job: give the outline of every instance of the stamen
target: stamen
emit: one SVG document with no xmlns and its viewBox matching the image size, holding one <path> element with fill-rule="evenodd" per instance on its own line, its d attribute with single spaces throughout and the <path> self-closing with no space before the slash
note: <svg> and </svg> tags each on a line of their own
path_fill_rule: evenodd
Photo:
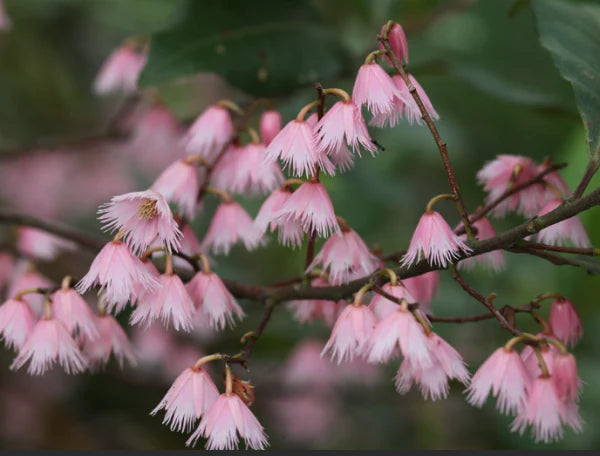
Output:
<svg viewBox="0 0 600 456">
<path fill-rule="evenodd" d="M 156 200 L 148 199 L 150 198 L 145 198 L 141 204 L 139 205 L 137 215 L 142 220 L 149 220 L 157 214 L 157 204 Z"/>
</svg>

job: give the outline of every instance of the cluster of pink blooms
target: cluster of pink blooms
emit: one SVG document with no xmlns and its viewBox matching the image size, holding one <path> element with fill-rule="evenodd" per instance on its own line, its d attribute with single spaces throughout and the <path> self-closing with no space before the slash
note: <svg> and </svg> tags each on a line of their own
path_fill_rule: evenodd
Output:
<svg viewBox="0 0 600 456">
<path fill-rule="evenodd" d="M 22 270 L 9 288 L 9 298 L 0 308 L 0 334 L 8 347 L 17 351 L 12 370 L 29 363 L 28 372 L 38 376 L 58 362 L 67 373 L 77 373 L 106 364 L 112 352 L 119 362 L 134 360 L 130 343 L 113 316 L 131 307 L 130 324 L 148 328 L 157 321 L 176 331 L 188 332 L 208 327 L 222 331 L 244 317 L 244 312 L 219 275 L 212 270 L 208 254 L 228 254 L 237 243 L 252 251 L 267 243 L 267 232 L 277 232 L 279 244 L 299 248 L 305 238 L 325 238 L 321 248 L 304 271 L 312 287 L 339 286 L 368 276 L 389 278 L 377 289 L 372 281 L 357 293 L 353 302 L 324 300 L 294 300 L 287 305 L 301 323 L 321 319 L 334 328 L 321 352 L 339 364 L 352 362 L 385 363 L 401 357 L 395 380 L 396 390 L 403 395 L 415 385 L 426 399 L 436 400 L 448 396 L 451 379 L 468 386 L 468 401 L 480 407 L 491 392 L 497 399 L 500 412 L 515 414 L 514 430 L 531 426 L 537 439 L 547 441 L 559 437 L 565 424 L 578 431 L 581 426 L 577 405 L 580 384 L 574 359 L 562 344 L 573 344 L 582 336 L 581 324 L 573 304 L 561 296 L 552 304 L 548 331 L 538 337 L 519 337 L 496 351 L 471 378 L 461 354 L 433 331 L 428 317 L 440 277 L 435 271 L 400 280 L 335 210 L 326 188 L 319 180 L 320 172 L 331 175 L 351 168 L 363 150 L 374 156 L 377 148 L 363 117 L 363 106 L 371 115 L 370 126 L 394 126 L 403 118 L 421 124 L 422 113 L 412 94 L 416 92 L 431 120 L 440 119 L 425 92 L 412 75 L 391 75 L 375 60 L 383 51 L 374 51 L 359 69 L 351 95 L 340 89 L 325 89 L 322 94 L 342 98 L 326 110 L 321 99 L 304 107 L 295 118 L 283 126 L 281 115 L 273 109 L 262 113 L 258 132 L 248 129 L 251 140 L 243 144 L 235 117 L 241 109 L 226 99 L 208 107 L 184 132 L 161 105 L 144 112 L 133 140 L 141 151 L 150 143 L 175 145 L 178 154 L 146 190 L 117 195 L 99 208 L 99 220 L 114 237 L 99 252 L 85 275 L 73 289 L 67 277 L 58 289 L 41 276 Z M 225 393 L 220 394 L 204 366 L 209 361 L 226 360 L 222 355 L 207 355 L 181 372 L 152 414 L 164 409 L 164 423 L 176 432 L 192 432 L 188 446 L 204 437 L 207 449 L 234 449 L 241 437 L 248 448 L 263 449 L 268 445 L 264 430 L 249 408 L 251 402 L 238 390 L 252 387 L 233 376 L 226 365 Z M 418 222 L 400 265 L 407 267 L 423 261 L 434 268 L 485 266 L 494 271 L 504 267 L 503 252 L 494 251 L 473 257 L 462 224 L 453 229 L 433 206 L 438 197 L 432 200 Z M 543 215 L 561 205 L 571 192 L 557 172 L 551 172 L 538 182 L 512 194 L 490 212 L 497 217 L 513 211 L 526 216 Z M 94 86 L 97 93 L 136 92 L 139 75 L 146 61 L 146 45 L 130 40 L 114 52 L 103 66 Z M 526 157 L 503 155 L 488 164 L 477 174 L 491 202 L 538 175 L 548 164 L 537 165 Z M 47 260 L 72 247 L 36 230 L 20 228 L 18 246 L 24 257 Z M 538 232 L 539 243 L 590 245 L 580 219 L 573 217 Z M 201 199 L 208 192 L 222 199 L 201 242 L 189 225 L 202 210 Z M 408 46 L 400 24 L 384 30 L 394 55 L 384 57 L 383 62 L 408 62 Z M 231 196 L 269 194 L 254 219 Z M 482 217 L 471 223 L 479 240 L 496 236 L 489 219 Z M 5 271 L 17 268 L 10 257 L 0 256 L 0 280 L 10 281 Z M 82 297 L 91 290 L 97 291 L 100 311 L 96 315 Z M 152 137 L 155 124 L 168 125 L 169 134 L 154 142 Z M 156 254 L 164 255 L 164 268 L 161 272 L 150 259 Z M 187 284 L 174 270 L 181 268 L 193 274 Z M 513 347 L 520 342 L 528 344 L 520 355 Z M 150 157 L 160 165 L 165 157 Z M 287 181 L 281 169 L 293 175 Z M 374 290 L 368 304 L 362 302 Z"/>
</svg>

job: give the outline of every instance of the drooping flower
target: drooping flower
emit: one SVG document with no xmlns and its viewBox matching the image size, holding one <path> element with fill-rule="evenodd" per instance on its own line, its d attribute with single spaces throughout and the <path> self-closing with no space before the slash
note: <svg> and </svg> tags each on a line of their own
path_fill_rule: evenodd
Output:
<svg viewBox="0 0 600 456">
<path fill-rule="evenodd" d="M 294 300 L 289 302 L 287 306 L 293 313 L 295 319 L 302 323 L 306 323 L 318 319 L 323 319 L 327 326 L 332 326 L 338 315 L 342 307 L 346 306 L 346 302 L 342 300 L 336 301 L 316 299 L 310 300 Z M 331 285 L 324 277 L 316 277 L 311 282 L 311 287 L 327 287 Z"/>
<path fill-rule="evenodd" d="M 124 232 L 123 239 L 135 253 L 141 252 L 157 240 L 170 252 L 179 248 L 181 233 L 166 200 L 163 195 L 153 190 L 148 190 L 139 192 L 133 192 L 113 197 L 110 202 L 100 207 L 99 212 L 99 219 L 104 225 L 103 229 L 112 232 L 120 229 Z"/>
<path fill-rule="evenodd" d="M 421 217 L 410 242 L 409 247 L 401 262 L 402 266 L 408 266 L 425 258 L 429 264 L 445 268 L 449 264 L 459 257 L 461 251 L 466 252 L 472 251 L 452 230 L 445 220 L 438 212 L 432 210 L 424 213 Z"/>
<path fill-rule="evenodd" d="M 263 203 L 254 221 L 254 225 L 261 233 L 265 233 L 269 227 L 271 232 L 278 230 L 278 239 L 281 244 L 295 248 L 301 246 L 304 234 L 301 224 L 297 221 L 277 222 L 275 216 L 287 200 L 291 197 L 292 193 L 288 186 L 274 190 Z"/>
<path fill-rule="evenodd" d="M 243 311 L 216 273 L 208 271 L 198 271 L 186 286 L 187 291 L 191 297 L 196 307 L 196 315 L 198 320 L 207 319 L 211 327 L 222 330 L 226 325 L 233 326 L 236 318 L 241 319 L 244 315 Z"/>
<path fill-rule="evenodd" d="M 532 429 L 536 442 L 540 441 L 549 442 L 557 440 L 561 438 L 563 433 L 562 426 L 566 421 L 566 407 L 559 397 L 551 376 L 539 376 L 532 382 L 525 406 L 519 412 L 514 422 L 511 430 L 515 431 L 519 430 L 522 434 L 529 423 L 532 427 Z"/>
<path fill-rule="evenodd" d="M 410 90 L 403 78 L 398 75 L 393 78 L 394 83 L 397 88 L 399 93 L 398 98 L 404 102 L 403 109 L 404 107 L 403 113 L 411 126 L 415 121 L 419 124 L 423 124 L 422 116 L 422 112 L 410 93 Z M 417 94 L 421 100 L 429 117 L 433 120 L 439 120 L 439 116 L 425 91 L 415 78 L 409 74 L 408 77 L 411 83 L 415 88 Z"/>
<path fill-rule="evenodd" d="M 515 155 L 501 154 L 496 159 L 486 163 L 484 167 L 477 173 L 477 177 L 487 193 L 486 203 L 493 202 L 508 190 L 529 181 L 538 174 L 538 168 L 530 158 Z M 534 184 L 515 193 L 498 204 L 490 213 L 497 217 L 502 217 L 509 211 L 514 211 L 525 216 L 533 216 L 538 212 L 545 202 L 545 190 L 543 184 Z"/>
<path fill-rule="evenodd" d="M 326 155 L 317 149 L 317 142 L 313 128 L 308 122 L 300 119 L 296 119 L 287 123 L 284 127 L 273 139 L 267 147 L 264 162 L 266 164 L 275 163 L 277 159 L 281 160 L 285 169 L 289 169 L 296 176 L 301 177 L 305 175 L 310 178 L 314 173 L 318 165 L 323 172 L 332 175 L 335 173 L 335 168 Z"/>
<path fill-rule="evenodd" d="M 387 317 L 392 313 L 400 308 L 399 304 L 386 298 L 386 297 L 379 293 L 375 293 L 372 298 L 369 304 L 369 307 L 380 321 L 381 320 Z M 404 299 L 410 304 L 416 303 L 417 301 L 403 285 L 401 282 L 391 283 L 393 282 L 387 282 L 381 287 L 383 291 L 391 295 L 400 300 Z"/>
<path fill-rule="evenodd" d="M 505 264 L 504 258 L 504 254 L 502 250 L 495 250 L 477 256 L 466 258 L 458 263 L 458 267 L 466 270 L 470 270 L 478 263 L 482 266 L 496 272 L 502 270 Z M 479 240 L 490 238 L 495 236 L 496 232 L 490 222 L 485 216 L 474 222 L 470 225 L 477 230 L 476 238 Z M 464 240 L 468 239 L 467 238 L 466 234 L 460 237 Z M 462 222 L 458 227 L 463 227 Z"/>
<path fill-rule="evenodd" d="M 255 226 L 252 219 L 239 203 L 232 201 L 227 201 L 220 204 L 214 214 L 209 227 L 202 244 L 202 248 L 207 250 L 210 249 L 217 254 L 221 253 L 228 254 L 232 245 L 241 241 L 247 250 L 252 250 L 265 243 L 261 232 Z"/>
<path fill-rule="evenodd" d="M 281 129 L 282 121 L 281 115 L 278 111 L 272 110 L 267 110 L 261 115 L 260 124 L 260 134 L 262 141 L 265 146 L 268 146 Z"/>
<path fill-rule="evenodd" d="M 549 320 L 553 335 L 562 342 L 572 346 L 579 341 L 583 334 L 583 329 L 579 315 L 571 300 L 564 298 L 562 299 L 557 299 L 552 303 L 550 311 Z"/>
<path fill-rule="evenodd" d="M 53 318 L 43 318 L 37 322 L 18 355 L 10 366 L 10 370 L 17 370 L 29 361 L 29 366 L 27 372 L 31 375 L 41 375 L 58 362 L 68 374 L 80 373 L 86 369 L 87 363 L 74 340 L 62 323 Z"/>
<path fill-rule="evenodd" d="M 139 288 L 150 291 L 158 286 L 158 282 L 139 259 L 133 255 L 127 246 L 122 241 L 111 241 L 104 246 L 92 263 L 88 272 L 77 285 L 76 289 L 83 295 L 91 286 L 98 285 L 106 301 L 108 311 L 114 310 L 119 313 L 133 296 L 139 296 Z"/>
<path fill-rule="evenodd" d="M 66 287 L 58 290 L 53 293 L 51 297 L 51 307 L 54 318 L 62 323 L 65 327 L 72 335 L 81 334 L 91 339 L 98 337 L 98 333 L 95 325 L 94 316 L 90 308 L 84 299 L 72 288 Z"/>
<path fill-rule="evenodd" d="M 136 361 L 132 346 L 125 332 L 113 316 L 105 314 L 95 316 L 96 327 L 100 336 L 93 339 L 84 338 L 83 350 L 84 354 L 90 365 L 90 369 L 96 369 L 101 367 L 109 361 L 112 352 L 120 367 L 122 367 L 125 359 L 133 366 Z"/>
<path fill-rule="evenodd" d="M 207 439 L 206 450 L 231 450 L 238 447 L 238 436 L 244 439 L 247 447 L 258 450 L 263 449 L 267 446 L 267 439 L 262 427 L 254 415 L 238 395 L 231 393 L 226 393 L 219 396 L 203 416 L 199 426 L 186 442 L 187 446 L 193 446 L 201 436 Z"/>
<path fill-rule="evenodd" d="M 339 227 L 330 198 L 324 186 L 319 182 L 305 182 L 297 188 L 287 200 L 282 205 L 275 215 L 275 223 L 284 224 L 291 221 L 300 224 L 306 233 L 315 233 L 321 237 L 326 237 L 335 232 L 339 232 Z"/>
<path fill-rule="evenodd" d="M 354 85 L 352 95 L 352 99 L 355 104 L 360 107 L 366 103 L 370 112 L 375 116 L 382 114 L 388 114 L 395 109 L 394 102 L 395 97 L 399 96 L 398 90 L 389 75 L 375 62 L 363 64 L 359 69 Z"/>
<path fill-rule="evenodd" d="M 543 178 L 544 182 L 550 184 L 546 189 L 546 200 L 549 201 L 557 197 L 556 190 L 562 192 L 564 197 L 570 197 L 572 194 L 567 184 L 563 178 L 558 171 L 553 171 L 546 174 Z M 537 170 L 539 174 L 540 173 L 546 170 L 550 165 L 549 161 L 545 161 L 539 165 Z"/>
<path fill-rule="evenodd" d="M 198 195 L 199 187 L 198 171 L 196 166 L 188 161 L 184 160 L 178 160 L 165 169 L 159 176 L 152 185 L 151 189 L 163 195 L 164 198 L 177 204 L 183 215 L 189 219 L 194 218 Z"/>
<path fill-rule="evenodd" d="M 542 243 L 553 245 L 565 245 L 571 243 L 577 247 L 588 247 L 591 245 L 586 231 L 581 221 L 578 216 L 573 216 L 545 228 L 537 233 L 537 240 Z M 545 205 L 538 214 L 538 218 L 556 209 L 563 203 L 562 199 L 554 198 Z"/>
<path fill-rule="evenodd" d="M 171 321 L 175 330 L 191 331 L 193 324 L 194 304 L 186 289 L 181 279 L 178 275 L 171 273 L 165 273 L 159 277 L 160 283 L 158 288 L 154 290 L 145 292 L 138 300 L 138 304 L 131 316 L 130 321 L 132 325 L 145 324 L 148 326 L 156 319 L 161 319 L 164 325 L 168 326 Z"/>
<path fill-rule="evenodd" d="M 473 376 L 470 385 L 467 390 L 468 395 L 467 399 L 473 406 L 481 407 L 490 393 L 497 398 L 497 407 L 501 412 L 514 414 L 522 408 L 526 400 L 531 383 L 529 374 L 519 354 L 514 350 L 500 347 L 484 362 Z"/>
<path fill-rule="evenodd" d="M 554 357 L 551 369 L 552 378 L 559 397 L 564 403 L 575 403 L 578 399 L 580 390 L 582 383 L 578 376 L 577 365 L 575 358 L 571 353 L 559 353 Z"/>
<path fill-rule="evenodd" d="M 351 361 L 356 357 L 362 356 L 363 352 L 376 324 L 376 318 L 372 311 L 366 306 L 361 304 L 348 304 L 340 314 L 332 330 L 331 336 L 321 353 L 322 357 L 326 352 L 331 352 L 331 359 L 336 361 L 339 365 L 342 361 Z"/>
<path fill-rule="evenodd" d="M 357 233 L 349 227 L 345 226 L 339 235 L 335 234 L 329 237 L 322 247 L 320 251 L 309 266 L 306 272 L 312 271 L 317 265 L 321 264 L 324 271 L 328 272 L 329 282 L 333 285 L 338 285 L 349 282 L 351 280 L 367 276 L 377 270 L 381 265 L 381 260 L 371 253 L 369 249 Z"/>
<path fill-rule="evenodd" d="M 467 384 L 470 376 L 464 361 L 459 353 L 448 343 L 432 331 L 427 337 L 427 345 L 433 362 L 427 367 L 414 366 L 410 359 L 406 359 L 402 362 L 395 379 L 396 389 L 401 395 L 409 391 L 413 383 L 418 383 L 424 398 L 435 400 L 447 397 L 449 390 L 448 379 L 456 379 L 462 383 Z"/>
<path fill-rule="evenodd" d="M 180 143 L 183 132 L 183 127 L 175 115 L 163 103 L 156 103 L 131 118 L 130 125 L 130 139 L 127 144 L 126 152 L 129 158 L 133 160 L 137 169 L 149 176 L 154 176 L 175 160 L 184 155 L 184 150 Z"/>
<path fill-rule="evenodd" d="M 406 36 L 401 25 L 395 22 L 389 29 L 387 37 L 393 53 L 400 63 L 404 60 L 404 62 L 408 63 L 408 46 Z M 387 24 L 383 24 L 380 35 L 384 35 Z M 385 46 L 380 42 L 380 49 L 384 50 Z M 385 58 L 389 61 L 389 56 Z"/>
<path fill-rule="evenodd" d="M 36 321 L 35 315 L 26 301 L 19 299 L 11 298 L 0 306 L 0 333 L 7 347 L 20 351 L 32 332 Z"/>
<path fill-rule="evenodd" d="M 534 379 L 543 373 L 536 353 L 532 346 L 528 345 L 522 349 L 520 356 L 532 381 Z M 548 370 L 551 372 L 554 360 L 559 350 L 554 345 L 546 344 L 539 344 L 539 350 L 540 354 Z M 538 337 L 544 337 L 546 334 L 540 333 Z"/>
<path fill-rule="evenodd" d="M 402 283 L 419 304 L 421 309 L 427 313 L 431 313 L 431 303 L 437 291 L 439 284 L 439 271 L 432 271 L 416 276 L 404 279 L 403 279 Z"/>
<path fill-rule="evenodd" d="M 10 297 L 14 296 L 22 290 L 29 289 L 48 289 L 54 285 L 49 279 L 35 270 L 35 266 L 31 263 L 24 261 L 19 261 L 15 268 L 15 272 L 11 280 L 7 289 L 6 295 Z M 25 295 L 21 298 L 30 305 L 31 310 L 38 316 L 42 315 L 44 304 L 44 295 L 36 293 L 30 293 Z"/>
<path fill-rule="evenodd" d="M 223 158 L 218 162 L 213 171 L 211 179 L 212 186 L 234 193 L 243 194 L 262 194 L 273 190 L 283 182 L 284 178 L 277 163 L 264 163 L 265 155 L 265 146 L 257 143 L 251 143 L 244 146 L 232 146 Z"/>
<path fill-rule="evenodd" d="M 209 408 L 219 396 L 219 392 L 207 372 L 201 368 L 187 368 L 177 377 L 165 395 L 155 409 L 150 414 L 155 415 L 159 410 L 164 409 L 165 413 L 163 424 L 168 425 L 172 431 L 179 432 L 189 432 L 195 423 Z"/>
<path fill-rule="evenodd" d="M 378 363 L 387 362 L 398 353 L 399 348 L 405 359 L 408 359 L 416 367 L 424 368 L 430 366 L 432 361 L 427 344 L 427 338 L 421 325 L 409 311 L 400 307 L 379 322 L 376 326 L 371 338 L 368 350 L 368 361 L 372 363 Z"/>
<path fill-rule="evenodd" d="M 94 83 L 94 89 L 97 94 L 105 94 L 119 91 L 125 93 L 131 93 L 137 91 L 137 82 L 142 69 L 146 63 L 146 53 L 145 49 L 140 49 L 136 46 L 126 43 L 113 51 L 103 64 L 98 74 Z"/>
<path fill-rule="evenodd" d="M 189 128 L 182 141 L 188 154 L 196 154 L 200 156 L 210 163 L 213 163 L 233 136 L 234 129 L 230 114 L 227 108 L 219 105 L 214 105 L 208 107 L 194 122 Z"/>
<path fill-rule="evenodd" d="M 327 112 L 319 122 L 316 127 L 318 146 L 318 150 L 322 153 L 330 155 L 338 155 L 343 147 L 349 148 L 360 156 L 360 146 L 374 155 L 376 148 L 370 137 L 360 109 L 360 108 L 349 99 L 336 102 Z"/>
</svg>

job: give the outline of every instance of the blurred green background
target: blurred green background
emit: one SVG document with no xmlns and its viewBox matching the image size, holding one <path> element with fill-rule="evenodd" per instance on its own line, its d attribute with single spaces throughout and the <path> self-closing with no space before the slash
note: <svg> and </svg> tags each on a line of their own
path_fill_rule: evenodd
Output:
<svg viewBox="0 0 600 456">
<path fill-rule="evenodd" d="M 558 73 L 548 52 L 540 45 L 531 8 L 523 1 L 329 0 L 291 3 L 279 2 L 216 2 L 172 0 L 5 0 L 14 27 L 0 36 L 0 171 L 15 154 L 31 154 L 27 147 L 97 133 L 123 99 L 118 96 L 96 97 L 91 90 L 94 78 L 105 57 L 127 37 L 157 35 L 151 46 L 149 66 L 142 78 L 145 94 L 159 95 L 183 122 L 189 122 L 208 104 L 226 96 L 244 104 L 255 95 L 269 98 L 287 121 L 315 94 L 310 79 L 316 77 L 325 86 L 351 90 L 355 73 L 367 53 L 377 48 L 376 34 L 388 18 L 403 24 L 409 40 L 410 71 L 424 87 L 441 117 L 438 127 L 447 144 L 468 209 L 474 210 L 485 197 L 474 176 L 484 163 L 501 153 L 527 155 L 539 162 L 546 157 L 570 163 L 562 175 L 574 189 L 588 162 L 585 135 L 570 85 Z M 592 335 L 600 329 L 600 314 L 596 311 L 600 282 L 581 269 L 554 266 L 540 259 L 507 253 L 507 270 L 493 275 L 478 269 L 464 276 L 481 294 L 498 293 L 497 304 L 522 305 L 541 292 L 558 291 L 573 300 L 584 322 L 585 337 L 574 350 L 585 386 L 580 402 L 585 431 L 578 435 L 567 429 L 564 440 L 553 445 L 535 444 L 530 437 L 509 432 L 510 419 L 497 413 L 491 400 L 480 410 L 466 404 L 461 385 L 453 384 L 449 399 L 436 402 L 424 401 L 417 391 L 399 397 L 392 382 L 397 362 L 383 368 L 380 379 L 364 385 L 354 381 L 332 389 L 318 388 L 308 393 L 320 398 L 322 425 L 308 437 L 300 438 L 284 426 L 275 404 L 287 396 L 279 374 L 291 350 L 305 338 L 328 339 L 329 329 L 321 322 L 300 326 L 283 306 L 277 309 L 264 337 L 257 344 L 247 376 L 257 385 L 254 411 L 268 431 L 272 448 L 360 449 L 365 448 L 560 448 L 587 449 L 600 447 L 600 392 L 592 386 L 600 380 L 599 340 Z M 177 373 L 166 375 L 157 364 L 119 370 L 113 363 L 102 374 L 68 377 L 60 372 L 33 379 L 7 369 L 13 355 L 4 350 L 1 359 L 0 445 L 4 448 L 182 448 L 186 439 L 161 425 L 161 418 L 149 416 Z M 446 178 L 432 138 L 424 127 L 402 124 L 393 129 L 372 130 L 373 137 L 386 148 L 374 158 L 364 156 L 349 173 L 324 180 L 337 211 L 371 245 L 379 245 L 384 253 L 405 248 L 428 199 L 447 190 Z M 234 29 L 251 21 L 277 23 L 281 14 L 283 26 L 272 39 L 274 80 L 259 81 L 254 54 L 232 51 L 233 61 L 215 60 L 214 42 L 196 46 L 189 38 L 225 21 Z M 292 251 L 272 243 L 252 254 L 236 247 L 230 256 L 217 258 L 216 271 L 225 277 L 263 285 L 301 273 L 305 250 Z M 473 370 L 508 337 L 493 320 L 475 324 L 434 326 L 462 354 Z M 249 316 L 235 329 L 208 340 L 178 338 L 182 348 L 198 347 L 203 352 L 238 349 L 240 336 L 255 327 L 262 313 L 256 303 L 242 302 Z M 443 270 L 440 289 L 433 305 L 436 315 L 464 315 L 482 312 L 479 303 L 466 296 Z M 60 258 L 57 264 L 41 264 L 39 269 L 58 281 L 62 272 L 84 273 L 91 257 L 84 252 Z M 90 233 L 100 233 L 93 205 L 60 217 Z M 123 146 L 117 142 L 90 150 L 76 150 L 91 167 L 94 154 L 111 154 L 111 163 L 120 169 L 119 152 Z M 599 246 L 600 210 L 593 209 L 581 216 L 593 244 Z M 209 200 L 195 225 L 201 237 L 216 204 Z M 132 189 L 143 189 L 156 175 L 145 175 L 134 168 L 127 171 L 136 178 Z M 211 68 L 219 69 L 232 85 L 216 76 L 174 77 Z M 514 216 L 492 222 L 499 232 L 521 220 Z M 449 204 L 439 206 L 452 226 L 459 220 Z M 518 326 L 534 332 L 536 328 L 528 315 L 520 315 Z M 245 198 L 244 205 L 254 216 L 262 200 Z M 16 179 L 34 179 L 26 165 Z M 300 78 L 295 65 L 310 73 Z M 15 201 L 4 194 L 5 206 Z M 197 60 L 182 64 L 187 55 Z M 270 3 L 283 3 L 272 11 Z"/>
</svg>

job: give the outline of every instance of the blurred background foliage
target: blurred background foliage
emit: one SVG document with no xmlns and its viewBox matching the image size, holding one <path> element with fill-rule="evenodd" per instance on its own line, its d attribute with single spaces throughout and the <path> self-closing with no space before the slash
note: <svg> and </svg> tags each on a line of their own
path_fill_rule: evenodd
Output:
<svg viewBox="0 0 600 456">
<path fill-rule="evenodd" d="M 223 1 L 139 0 L 6 0 L 6 9 L 13 22 L 12 30 L 0 36 L 0 138 L 3 203 L 15 205 L 6 182 L 36 180 L 29 166 L 8 167 L 15 154 L 50 157 L 60 142 L 101 133 L 123 100 L 120 96 L 96 97 L 91 90 L 95 75 L 106 56 L 128 36 L 152 36 L 149 63 L 140 80 L 145 94 L 161 98 L 183 123 L 191 121 L 206 105 L 226 96 L 244 104 L 256 96 L 267 97 L 288 121 L 314 95 L 313 81 L 351 91 L 355 72 L 368 52 L 377 48 L 376 34 L 388 18 L 404 25 L 409 41 L 410 71 L 426 89 L 441 117 L 438 126 L 448 147 L 468 208 L 475 209 L 485 197 L 474 176 L 484 163 L 502 153 L 527 155 L 539 162 L 546 157 L 570 163 L 562 175 L 574 189 L 587 164 L 585 133 L 570 85 L 559 74 L 548 51 L 541 47 L 533 14 L 528 1 L 422 0 Z M 586 424 L 579 436 L 567 430 L 563 441 L 552 445 L 534 444 L 530 437 L 509 432 L 510 419 L 497 413 L 490 401 L 480 410 L 467 405 L 460 385 L 454 383 L 449 400 L 425 402 L 417 391 L 400 397 L 391 382 L 396 366 L 393 362 L 371 381 L 349 381 L 331 390 L 317 386 L 304 394 L 318 399 L 295 403 L 282 387 L 281 372 L 291 351 L 304 339 L 326 340 L 330 330 L 321 322 L 300 326 L 282 305 L 256 347 L 247 376 L 258 386 L 254 411 L 266 428 L 272 448 L 599 448 L 600 391 L 592 387 L 600 378 L 597 299 L 600 282 L 580 269 L 554 266 L 536 258 L 507 253 L 507 270 L 494 275 L 478 269 L 464 276 L 481 294 L 498 293 L 497 304 L 523 305 L 540 292 L 559 291 L 576 303 L 584 323 L 585 337 L 575 350 L 584 384 L 580 410 Z M 5 448 L 181 448 L 186 438 L 162 427 L 160 418 L 149 415 L 181 368 L 159 364 L 216 350 L 237 351 L 241 335 L 255 327 L 261 314 L 258 304 L 243 302 L 249 316 L 234 330 L 212 337 L 181 338 L 164 359 L 120 370 L 112 363 L 103 374 L 68 377 L 59 371 L 38 379 L 7 370 L 12 355 L 4 350 L 0 375 L 0 445 Z M 324 179 L 336 209 L 367 242 L 388 252 L 404 248 L 429 197 L 447 191 L 447 181 L 433 142 L 426 128 L 402 124 L 393 129 L 371 131 L 375 139 L 386 148 L 375 158 L 363 157 L 349 173 Z M 291 251 L 272 242 L 265 248 L 250 254 L 237 247 L 229 257 L 217 258 L 216 270 L 225 277 L 261 285 L 299 274 L 304 261 L 304 250 Z M 437 324 L 435 329 L 460 351 L 473 370 L 508 337 L 494 321 L 454 326 Z M 113 173 L 124 170 L 134 179 L 126 189 L 143 189 L 156 175 L 125 164 L 122 144 L 117 140 L 98 147 L 70 147 L 83 158 L 78 169 L 59 177 L 67 182 L 97 166 L 94 156 L 108 153 L 111 169 L 100 166 L 95 172 Z M 466 315 L 483 310 L 442 271 L 440 289 L 432 307 L 438 315 Z M 66 271 L 81 276 L 92 257 L 79 251 L 38 267 L 55 281 Z M 60 213 L 60 219 L 92 233 L 100 231 L 93 205 Z M 600 211 L 595 208 L 582 216 L 593 244 L 599 246 Z M 300 437 L 287 426 L 301 415 L 320 426 Z M 215 204 L 208 201 L 195 226 L 202 236 Z M 520 221 L 517 216 L 493 221 L 498 232 Z M 452 225 L 459 221 L 450 204 L 439 206 Z M 140 350 L 155 353 L 161 350 L 137 335 Z M 254 215 L 262 201 L 244 198 L 244 205 Z M 522 329 L 537 330 L 526 314 L 517 321 Z M 75 199 L 83 187 L 72 186 L 70 194 L 47 197 Z M 43 216 L 46 201 L 42 198 L 36 207 Z M 123 189 L 103 193 L 102 202 Z M 285 405 L 289 414 L 284 418 L 276 411 Z M 210 71 L 218 75 L 195 74 Z"/>
</svg>

